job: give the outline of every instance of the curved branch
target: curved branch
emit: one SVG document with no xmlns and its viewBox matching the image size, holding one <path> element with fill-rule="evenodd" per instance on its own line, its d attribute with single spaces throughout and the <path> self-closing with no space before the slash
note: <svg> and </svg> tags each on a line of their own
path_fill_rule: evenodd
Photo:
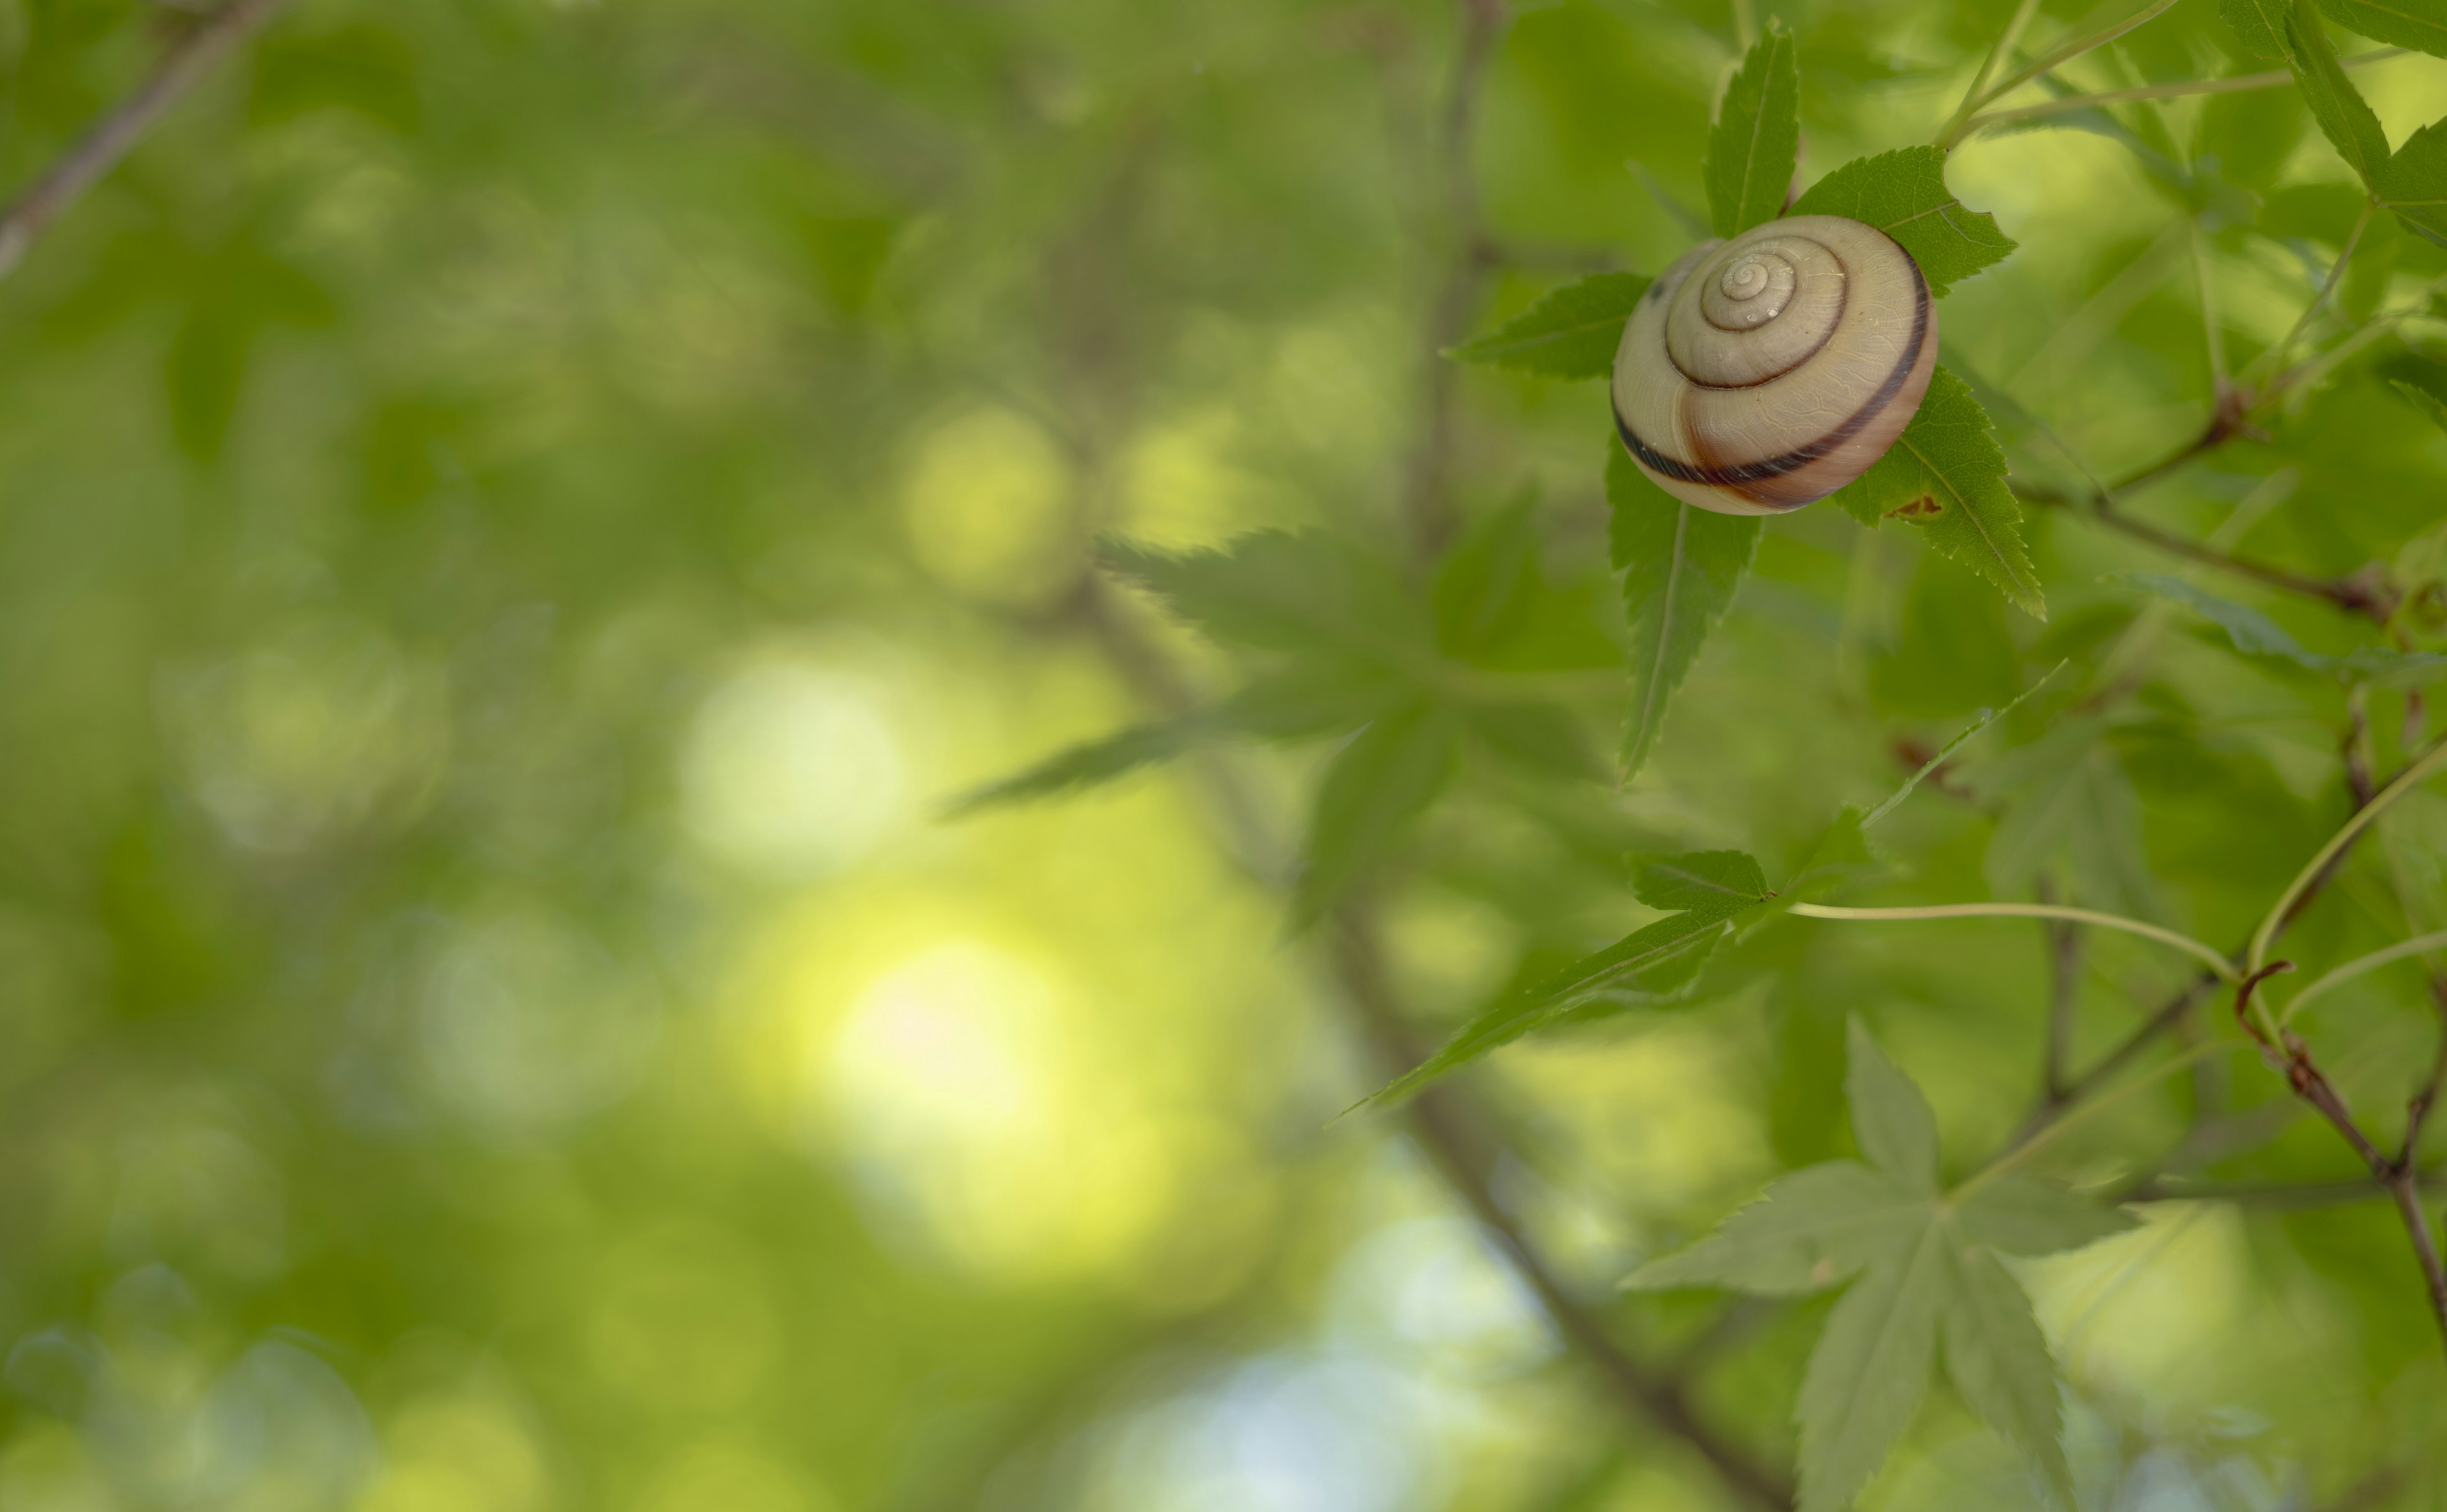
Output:
<svg viewBox="0 0 2447 1512">
<path fill-rule="evenodd" d="M 2121 916 L 2060 905 L 2002 902 L 1967 903 L 1887 908 L 1851 908 L 1804 903 L 1792 904 L 1790 912 L 1797 916 L 1834 920 L 1866 921 L 1902 921 L 1989 917 L 2052 919 L 2096 926 L 2146 937 L 2193 955 L 2225 981 L 2240 980 L 2232 961 L 2205 942 L 2171 930 Z"/>
</svg>

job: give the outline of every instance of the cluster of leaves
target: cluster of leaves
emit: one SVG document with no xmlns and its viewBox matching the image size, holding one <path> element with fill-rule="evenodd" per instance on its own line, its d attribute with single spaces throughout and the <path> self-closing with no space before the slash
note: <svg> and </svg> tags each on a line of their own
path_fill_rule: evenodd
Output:
<svg viewBox="0 0 2447 1512">
<path fill-rule="evenodd" d="M 2324 9 L 2339 23 L 2380 42 L 2447 57 L 2447 9 L 2425 4 L 2378 5 L 2366 0 L 2323 0 L 2316 10 L 2308 0 L 2222 0 L 2222 12 L 2252 56 L 2286 63 L 2314 121 L 2381 207 L 2394 212 L 2407 226 L 2432 240 L 2447 246 L 2447 118 L 2419 129 L 2392 153 L 2376 115 L 2352 84 L 2318 12 Z"/>
</svg>

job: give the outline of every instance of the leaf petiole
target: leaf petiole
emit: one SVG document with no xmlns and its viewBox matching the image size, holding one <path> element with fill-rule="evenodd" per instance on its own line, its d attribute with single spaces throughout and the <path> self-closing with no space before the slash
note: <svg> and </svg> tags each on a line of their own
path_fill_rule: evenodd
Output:
<svg viewBox="0 0 2447 1512">
<path fill-rule="evenodd" d="M 2404 958 L 2447 947 L 2447 930 L 2417 936 L 2341 965 L 2309 983 L 2289 1001 L 2279 1016 L 2280 1024 L 2288 1023 L 2315 997 L 2380 968 Z"/>
<path fill-rule="evenodd" d="M 2240 982 L 2241 974 L 2229 958 L 2204 941 L 2152 924 L 2121 916 L 2069 906 L 2005 902 L 1966 903 L 1883 908 L 1850 908 L 1805 903 L 1793 904 L 1789 911 L 1797 916 L 1848 921 L 1903 921 L 1990 917 L 2048 918 L 2088 924 L 2132 934 L 2166 944 L 2196 957 L 2226 982 Z"/>
<path fill-rule="evenodd" d="M 2352 816 L 2302 869 L 2268 912 L 2253 935 L 2246 957 L 2246 970 L 2257 973 L 2266 963 L 2269 948 L 2297 899 L 2307 890 L 2327 866 L 2396 801 L 2447 764 L 2447 741 L 2442 741 L 2412 765 Z"/>
</svg>

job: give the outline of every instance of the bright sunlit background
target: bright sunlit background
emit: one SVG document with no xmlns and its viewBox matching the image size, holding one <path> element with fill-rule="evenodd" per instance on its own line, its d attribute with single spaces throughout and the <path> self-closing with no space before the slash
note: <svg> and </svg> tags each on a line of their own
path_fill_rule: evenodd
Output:
<svg viewBox="0 0 2447 1512">
<path fill-rule="evenodd" d="M 1182 549 L 1286 525 L 1385 536 L 1418 444 L 1446 239 L 1437 120 L 1458 28 L 1444 0 L 1205 5 L 1118 0 L 302 0 L 203 87 L 0 289 L 0 1508 L 9 1512 L 1400 1512 L 1449 1507 L 1696 1512 L 1733 1503 L 1689 1450 L 1625 1422 L 1395 1117 L 1339 1114 L 1385 1072 L 1277 889 L 1320 750 L 1222 750 L 1256 812 L 1224 813 L 1194 760 L 1071 801 L 946 822 L 961 790 L 1147 712 L 1127 640 L 1199 690 L 1224 683 L 1217 652 L 1088 575 L 1099 536 Z M 1660 1359 L 1729 1311 L 1712 1297 L 1619 1300 L 1617 1278 L 1844 1137 L 1833 1094 L 1778 1049 L 1796 996 L 1871 1015 L 1967 1152 L 2002 1135 L 2030 1091 L 2042 952 L 2028 929 L 1850 940 L 1706 1011 L 1508 1050 L 1480 1078 L 1518 1140 L 1493 1187 L 1631 1346 Z M 2358 1208 L 2326 1228 L 2170 1203 L 2132 1237 L 2025 1273 L 2074 1381 L 2076 1460 L 2106 1507 L 2271 1511 L 2354 1470 L 2316 1453 L 2334 1423 L 2419 1422 L 2438 1379 L 2392 1219 Z M 1761 845 L 1895 779 L 1894 731 L 1942 731 L 2065 651 L 1987 603 L 1932 649 L 1909 620 L 1963 595 L 1903 539 L 1859 553 L 1846 520 L 1800 516 L 1771 536 L 1756 579 L 1637 784 L 1571 800 L 1628 836 Z M 2059 131 L 1993 139 L 1958 154 L 1952 183 L 2023 244 L 1944 307 L 1947 345 L 2112 467 L 2154 454 L 2203 392 L 2189 246 L 2116 142 Z M 1579 265 L 1655 270 L 1688 239 L 1625 161 L 1686 201 L 1736 21 L 1716 0 L 1523 3 L 1489 71 L 1474 159 L 1489 221 L 1524 258 L 1486 286 L 1489 321 Z M 1478 1007 L 1557 933 L 1636 917 L 1622 894 L 1559 873 L 1530 800 L 1473 787 L 1381 901 L 1391 978 L 1422 1040 Z M 1808 172 L 1929 136 L 2010 6 L 1800 5 Z M 1466 516 L 1534 491 L 1551 562 L 1609 634 L 1595 390 L 1469 375 L 1451 455 Z M 149 0 L 0 3 L 0 167 L 20 182 L 135 82 L 181 7 Z M 2331 742 L 2298 692 L 2184 644 L 2176 675 L 2256 774 L 2252 878 L 2316 841 Z M 1701 1409 L 1770 1460 L 1791 1455 L 1790 1389 L 1824 1304 L 1735 1310 Z M 2030 1494 L 2008 1451 L 1943 1402 L 1873 1493 L 1882 1507 L 2005 1504 Z M 2315 219 L 2344 173 L 2285 99 L 2223 128 L 2239 180 Z M 2301 309 L 2305 262 L 2239 233 L 2210 249 L 2232 326 L 2267 340 Z M 2097 643 L 2109 548 L 2035 521 L 2060 641 Z M 2211 0 L 2189 0 L 2116 66 L 2148 78 L 2225 68 Z M 2447 63 L 2407 56 L 2358 75 L 2397 139 L 2447 101 Z M 2400 536 L 2437 514 L 2447 440 L 2393 437 Z M 2358 562 L 2375 532 L 2279 506 L 2254 540 Z M 2112 943 L 2098 948 L 2101 1023 L 2182 968 Z M 1911 837 L 1978 888 L 1984 821 L 1937 806 Z M 2215 875 L 2156 884 L 2220 938 L 2258 896 Z M 2211 522 L 2258 484 L 2237 463 L 2177 501 Z M 1602 747 L 1620 716 L 1618 674 L 1576 682 Z M 2370 434 L 2315 409 L 2337 468 L 2364 464 Z M 2375 1030 L 2376 1059 L 2424 1053 L 2410 1011 Z M 2165 866 L 2210 866 L 2210 839 L 2153 830 Z M 1840 693 L 1838 671 L 1888 690 L 1883 714 Z"/>
</svg>

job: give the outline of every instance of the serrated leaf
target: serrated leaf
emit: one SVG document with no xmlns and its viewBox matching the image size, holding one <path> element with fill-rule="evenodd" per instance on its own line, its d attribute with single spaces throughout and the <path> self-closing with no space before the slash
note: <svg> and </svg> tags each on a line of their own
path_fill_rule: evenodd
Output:
<svg viewBox="0 0 2447 1512">
<path fill-rule="evenodd" d="M 955 820 L 997 807 L 1066 795 L 1115 780 L 1147 765 L 1173 759 L 1202 741 L 1240 733 L 1271 740 L 1294 740 L 1351 730 L 1374 718 L 1412 690 L 1405 682 L 1376 664 L 1333 655 L 1317 655 L 1255 679 L 1211 709 L 1132 728 L 1065 749 L 1013 775 L 974 789 L 944 805 L 943 818 Z"/>
<path fill-rule="evenodd" d="M 1702 168 L 1716 236 L 1727 238 L 1778 217 L 1794 176 L 1799 142 L 1797 63 L 1793 39 L 1779 20 L 1773 18 L 1728 85 L 1709 138 Z"/>
<path fill-rule="evenodd" d="M 2351 31 L 2380 43 L 2447 58 L 2447 0 L 2319 0 L 2319 8 L 2327 17 Z"/>
<path fill-rule="evenodd" d="M 2220 13 L 2236 34 L 2247 55 L 2262 60 L 2283 60 L 2287 56 L 2284 33 L 2294 0 L 2220 0 Z"/>
<path fill-rule="evenodd" d="M 1330 648 L 1399 657 L 1430 641 L 1427 624 L 1391 569 L 1346 543 L 1320 533 L 1262 532 L 1241 538 L 1223 550 L 1167 554 L 1119 541 L 1107 541 L 1099 553 L 1110 570 L 1155 592 L 1170 610 L 1217 639 L 1262 650 L 1308 652 Z"/>
<path fill-rule="evenodd" d="M 2391 385 L 2401 393 L 2443 431 L 2447 431 L 2447 405 L 2427 390 L 2400 380 L 2391 380 Z"/>
<path fill-rule="evenodd" d="M 1074 746 L 1015 774 L 971 790 L 944 805 L 943 816 L 946 820 L 963 818 L 990 809 L 1058 796 L 1111 782 L 1146 765 L 1173 759 L 1198 737 L 1198 720 L 1184 719 L 1153 723 L 1126 729 L 1107 737 Z"/>
<path fill-rule="evenodd" d="M 2062 1507 L 2075 1505 L 2071 1471 L 2061 1444 L 2062 1417 L 2055 1368 L 2044 1337 L 2022 1288 L 1994 1257 L 1980 1249 L 1958 1244 L 1940 1244 L 1953 1271 L 1943 1314 L 1944 1354 L 1949 1375 L 1963 1399 L 1999 1435 L 2017 1446 L 2039 1467 Z"/>
<path fill-rule="evenodd" d="M 2035 1257 L 2080 1248 L 2137 1226 L 2128 1215 L 2043 1180 L 2015 1171 L 1976 1185 L 1956 1207 L 1955 1218 L 1967 1238 L 2005 1254 Z"/>
<path fill-rule="evenodd" d="M 2001 591 L 2011 604 L 2044 621 L 2045 599 L 2020 535 L 2021 509 L 2006 482 L 2007 465 L 1986 415 L 1961 379 L 1942 366 L 1935 369 L 1924 403 L 1893 447 L 1864 475 L 1831 498 L 1866 523 L 1899 517 L 1925 532 L 1932 547 L 1973 570 Z"/>
<path fill-rule="evenodd" d="M 1729 928 L 1726 919 L 1685 913 L 1667 917 L 1509 996 L 1460 1030 L 1436 1054 L 1362 1101 L 1371 1105 L 1392 1102 L 1513 1040 L 1566 1018 L 1578 1007 L 1603 994 L 1633 998 L 1661 995 L 1686 983 L 1698 956 L 1714 947 Z"/>
<path fill-rule="evenodd" d="M 1926 1225 L 1933 1208 L 1930 1195 L 1852 1161 L 1836 1161 L 1796 1172 L 1773 1183 L 1760 1199 L 1732 1214 L 1712 1235 L 1679 1253 L 1648 1262 L 1625 1280 L 1625 1287 L 1649 1290 L 1695 1286 L 1717 1286 L 1768 1295 L 1797 1295 L 1819 1290 L 1848 1278 L 1873 1262 L 1901 1255 Z"/>
<path fill-rule="evenodd" d="M 1898 807 L 1930 773 L 1952 758 L 1961 748 L 2045 687 L 2069 662 L 2061 660 L 2015 698 L 1995 710 L 1981 709 L 1972 724 L 1944 744 L 1935 755 L 1912 773 L 1892 794 L 1858 821 L 1864 830 Z"/>
<path fill-rule="evenodd" d="M 2001 232 L 1991 216 L 1965 208 L 1946 188 L 1944 177 L 1945 154 L 1934 146 L 1914 146 L 1848 162 L 1813 184 L 1791 208 L 1793 215 L 1827 214 L 1864 221 L 1887 233 L 1913 256 L 1933 295 L 1943 296 L 1953 284 L 2002 259 L 2019 245 Z"/>
<path fill-rule="evenodd" d="M 2376 115 L 2349 80 L 2315 10 L 2303 0 L 2296 0 L 2282 34 L 2289 65 L 2312 118 L 2363 184 L 2378 191 L 2381 169 L 2391 157 L 2385 136 Z"/>
<path fill-rule="evenodd" d="M 1635 859 L 1633 886 L 1635 895 L 1644 905 L 1663 910 L 1689 911 L 1724 918 L 1766 901 L 1770 895 L 1759 863 L 1745 852 L 1724 850 Z"/>
<path fill-rule="evenodd" d="M 1451 774 L 1457 754 L 1455 723 L 1445 709 L 1423 700 L 1374 721 L 1337 754 L 1323 775 L 1314 805 L 1302 871 L 1293 894 L 1292 921 L 1295 928 L 1315 922 L 1356 879 L 1382 860 L 1430 804 Z"/>
<path fill-rule="evenodd" d="M 2447 121 L 2440 121 L 2418 129 L 2381 167 L 2373 190 L 2381 202 L 2419 234 L 2437 244 L 2447 245 Z"/>
<path fill-rule="evenodd" d="M 1792 902 L 1814 900 L 1887 869 L 1871 849 L 1863 829 L 1868 820 L 1858 808 L 1847 806 L 1814 840 L 1790 880 L 1778 892 L 1774 905 L 1788 908 Z"/>
<path fill-rule="evenodd" d="M 1625 574 L 1622 595 L 1631 631 L 1632 709 L 1622 757 L 1625 774 L 1636 773 L 1654 747 L 1672 698 L 1708 635 L 1726 612 L 1756 549 L 1762 527 L 1759 518 L 1720 515 L 1678 501 L 1652 483 L 1618 446 L 1610 457 L 1607 478 L 1613 560 Z"/>
<path fill-rule="evenodd" d="M 1937 1192 L 1938 1144 L 1934 1115 L 1921 1090 L 1887 1056 L 1857 1017 L 1848 1027 L 1846 1088 L 1857 1143 L 1871 1164 L 1929 1194 Z"/>
<path fill-rule="evenodd" d="M 1925 1222 L 1904 1262 L 1871 1267 L 1838 1301 L 1807 1367 L 1796 1413 L 1801 1431 L 1799 1512 L 1838 1512 L 1868 1481 L 1914 1417 L 1924 1398 L 1937 1341 L 1939 1311 L 1951 1267 L 1938 1224 Z"/>
<path fill-rule="evenodd" d="M 2139 799 L 2097 718 L 2067 723 L 2001 760 L 1970 775 L 1972 789 L 1985 797 L 2009 800 L 1992 837 L 1983 866 L 1993 890 L 2009 896 L 2028 888 L 2037 877 L 2059 861 L 2071 867 L 2075 894 L 2087 905 L 2139 917 L 2157 917 L 2161 911 L 2143 842 L 2144 818 Z"/>
<path fill-rule="evenodd" d="M 1559 287 L 1491 334 L 1451 350 L 1454 359 L 1546 377 L 1575 381 L 1609 377 L 1625 323 L 1652 280 L 1643 274 L 1605 272 Z"/>
<path fill-rule="evenodd" d="M 1533 500 L 1527 493 L 1478 522 L 1452 546 L 1438 564 L 1431 594 L 1438 649 L 1448 655 L 1464 656 L 1496 639 L 1537 588 L 1539 544 Z"/>
</svg>

